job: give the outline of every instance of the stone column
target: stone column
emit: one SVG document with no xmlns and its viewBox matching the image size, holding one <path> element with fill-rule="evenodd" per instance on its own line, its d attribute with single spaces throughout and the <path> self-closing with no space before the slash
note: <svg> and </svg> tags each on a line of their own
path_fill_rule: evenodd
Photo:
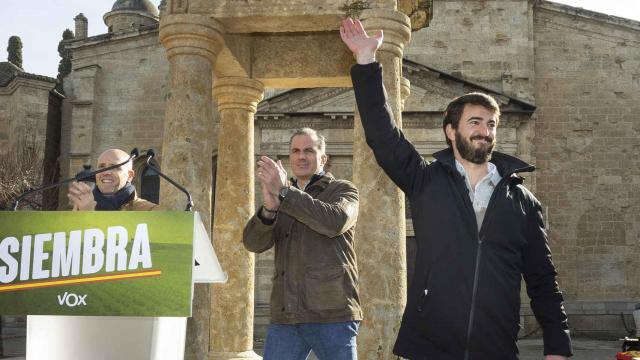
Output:
<svg viewBox="0 0 640 360">
<path fill-rule="evenodd" d="M 403 77 L 400 79 L 401 85 L 401 111 L 404 111 L 405 105 L 405 103 L 408 98 L 410 94 L 410 83 L 409 79 Z"/>
<path fill-rule="evenodd" d="M 365 315 L 358 338 L 359 357 L 363 359 L 393 359 L 392 350 L 406 301 L 406 237 L 404 203 L 404 195 L 389 179 L 375 161 L 372 153 L 365 140 L 357 108 L 354 124 L 353 179 L 360 192 L 360 206 L 358 224 L 356 232 L 356 248 L 360 273 L 360 292 L 363 309 Z M 398 126 L 401 127 L 401 100 L 402 52 L 410 37 L 410 19 L 400 12 L 380 9 L 363 11 L 361 19 L 369 34 L 378 29 L 384 29 L 384 43 L 377 53 L 377 61 L 383 65 L 383 80 L 388 96 L 388 101 Z"/>
<path fill-rule="evenodd" d="M 217 284 L 212 287 L 211 321 L 214 325 L 211 332 L 209 359 L 257 359 L 261 358 L 253 351 L 254 291 L 254 254 L 247 251 L 242 244 L 243 228 L 255 211 L 254 170 L 255 166 L 254 151 L 254 116 L 257 109 L 257 103 L 263 98 L 263 85 L 258 81 L 243 77 L 224 77 L 215 80 L 213 93 L 217 101 L 220 118 L 216 190 L 215 213 L 213 236 L 219 260 L 230 278 L 227 284 Z"/>
<path fill-rule="evenodd" d="M 210 228 L 212 174 L 213 132 L 212 105 L 212 68 L 218 54 L 224 45 L 222 27 L 208 16 L 179 14 L 173 14 L 164 16 L 161 22 L 159 38 L 166 49 L 169 62 L 169 76 L 165 115 L 161 165 L 164 172 L 190 191 L 197 211 L 201 213 L 206 228 Z M 195 288 L 193 304 L 193 316 L 189 318 L 185 354 L 187 359 L 200 359 L 209 350 L 209 317 L 210 305 L 209 286 L 197 284 Z M 161 182 L 160 203 L 164 209 L 183 210 L 186 204 L 185 195 L 167 182 Z"/>
</svg>

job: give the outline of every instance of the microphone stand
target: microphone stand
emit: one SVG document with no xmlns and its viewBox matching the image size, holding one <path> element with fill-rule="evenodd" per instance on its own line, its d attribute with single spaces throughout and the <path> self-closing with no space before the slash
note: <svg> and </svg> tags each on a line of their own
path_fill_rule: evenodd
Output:
<svg viewBox="0 0 640 360">
<path fill-rule="evenodd" d="M 147 158 L 146 162 L 146 166 L 154 171 L 163 178 L 169 182 L 181 191 L 187 196 L 187 201 L 188 201 L 186 206 L 185 211 L 192 211 L 194 205 L 190 193 L 183 187 L 166 175 L 162 173 L 159 169 L 150 163 L 151 159 L 156 155 L 153 149 L 149 149 L 145 154 Z"/>
<path fill-rule="evenodd" d="M 89 179 L 93 177 L 97 174 L 117 168 L 123 165 L 139 156 L 139 152 L 137 148 L 134 148 L 131 152 L 129 158 L 121 163 L 117 164 L 91 172 L 87 172 L 83 171 L 74 177 L 55 183 L 43 186 L 39 188 L 29 190 L 25 192 L 16 199 L 13 204 L 12 211 L 17 211 L 18 205 L 23 199 L 29 195 L 34 193 L 39 192 L 60 186 L 73 181 L 81 181 Z"/>
</svg>

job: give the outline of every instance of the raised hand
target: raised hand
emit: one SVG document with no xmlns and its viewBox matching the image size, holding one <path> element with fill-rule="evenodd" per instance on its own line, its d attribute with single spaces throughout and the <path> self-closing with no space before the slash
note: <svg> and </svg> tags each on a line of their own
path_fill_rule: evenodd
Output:
<svg viewBox="0 0 640 360">
<path fill-rule="evenodd" d="M 383 39 L 383 33 L 381 29 L 372 37 L 368 36 L 360 21 L 347 18 L 342 21 L 342 25 L 340 28 L 341 37 L 343 41 L 353 53 L 358 63 L 364 65 L 375 61 L 375 51 L 381 46 Z"/>
<path fill-rule="evenodd" d="M 262 182 L 263 203 L 263 207 L 269 210 L 270 214 L 263 213 L 264 217 L 271 218 L 275 217 L 274 211 L 276 211 L 279 207 L 280 201 L 277 195 L 272 194 L 265 184 Z"/>
<path fill-rule="evenodd" d="M 271 210 L 275 210 L 279 207 L 280 203 L 278 196 L 280 189 L 285 186 L 288 186 L 287 173 L 279 160 L 276 162 L 266 156 L 262 156 L 258 162 L 258 172 L 257 176 L 262 184 L 264 206 Z"/>
</svg>

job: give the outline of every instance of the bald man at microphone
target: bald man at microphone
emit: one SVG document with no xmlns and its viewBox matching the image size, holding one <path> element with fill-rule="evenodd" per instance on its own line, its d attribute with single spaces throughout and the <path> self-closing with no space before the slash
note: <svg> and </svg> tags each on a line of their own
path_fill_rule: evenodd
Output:
<svg viewBox="0 0 640 360">
<path fill-rule="evenodd" d="M 67 195 L 75 211 L 150 211 L 155 209 L 158 205 L 138 197 L 134 185 L 131 183 L 135 175 L 131 161 L 129 161 L 119 167 L 96 174 L 96 187 L 92 189 L 90 186 L 83 182 L 74 182 L 69 186 L 69 190 Z M 129 154 L 119 149 L 110 149 L 105 151 L 98 157 L 97 164 L 97 169 L 99 170 L 124 162 L 129 158 Z"/>
</svg>

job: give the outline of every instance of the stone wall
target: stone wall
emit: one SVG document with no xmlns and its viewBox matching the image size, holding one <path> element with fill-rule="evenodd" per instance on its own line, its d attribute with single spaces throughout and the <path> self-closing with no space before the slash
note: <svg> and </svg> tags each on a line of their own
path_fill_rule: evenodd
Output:
<svg viewBox="0 0 640 360">
<path fill-rule="evenodd" d="M 536 105 L 538 109 L 532 118 L 515 115 L 503 118 L 498 134 L 499 150 L 516 155 L 538 166 L 535 178 L 526 180 L 547 209 L 550 239 L 561 287 L 565 293 L 572 327 L 580 332 L 608 331 L 624 336 L 620 313 L 627 314 L 639 296 L 640 176 L 640 126 L 638 98 L 640 83 L 639 24 L 538 1 L 514 0 L 477 1 L 473 0 L 434 0 L 434 19 L 430 27 L 413 33 L 412 41 L 405 54 L 410 59 Z M 66 100 L 63 106 L 62 142 L 63 176 L 75 175 L 83 163 L 94 163 L 99 152 L 110 147 L 146 149 L 152 147 L 161 155 L 168 65 L 155 30 L 89 38 L 72 44 L 74 52 L 73 72 L 65 81 Z M 340 112 L 332 115 L 299 99 L 291 99 L 291 111 L 310 111 L 306 114 L 257 117 L 255 143 L 256 153 L 279 157 L 288 168 L 287 145 L 291 128 L 313 126 L 327 136 L 331 170 L 338 177 L 351 179 L 353 130 L 352 105 L 342 103 Z M 407 136 L 425 156 L 444 146 L 439 114 L 419 112 L 419 107 L 437 109 L 450 98 L 451 89 L 435 86 L 430 91 L 414 89 L 406 104 L 404 120 Z M 271 283 L 273 251 L 256 256 L 256 340 L 260 338 L 268 319 L 268 306 Z M 0 88 L 0 145 L 10 137 L 2 135 L 2 124 L 17 105 L 3 100 Z M 317 97 L 311 102 L 329 101 L 342 93 L 336 89 L 316 89 Z M 525 334 L 535 329 L 527 299 L 523 296 Z M 261 204 L 260 186 L 256 186 L 256 206 Z"/>
<path fill-rule="evenodd" d="M 63 111 L 63 130 L 62 151 L 65 165 L 63 172 L 65 176 L 74 175 L 84 163 L 95 165 L 96 158 L 104 150 L 110 148 L 120 148 L 128 152 L 136 146 L 142 151 L 151 148 L 160 156 L 161 152 L 168 66 L 164 50 L 157 37 L 158 33 L 154 30 L 140 33 L 134 31 L 128 34 L 110 37 L 108 41 L 103 41 L 99 36 L 70 44 L 74 54 L 73 71 L 65 80 L 65 91 L 67 95 Z"/>
<path fill-rule="evenodd" d="M 413 33 L 411 41 L 405 52 L 405 57 L 418 62 L 477 83 L 483 84 L 493 89 L 528 100 L 533 100 L 533 41 L 531 4 L 525 0 L 499 0 L 495 1 L 459 0 L 434 0 L 434 15 L 429 27 Z"/>
<path fill-rule="evenodd" d="M 44 152 L 50 91 L 54 88 L 55 83 L 40 80 L 16 77 L 5 87 L 0 87 L 0 152 L 14 151 L 17 143 L 23 141 L 35 141 L 41 152 Z"/>
<path fill-rule="evenodd" d="M 436 0 L 434 4 L 434 18 L 429 28 L 415 32 L 405 55 L 412 60 L 481 83 L 490 88 L 536 103 L 537 110 L 528 126 L 528 140 L 533 151 L 530 159 L 537 167 L 533 189 L 545 207 L 548 217 L 550 243 L 559 274 L 559 283 L 565 295 L 572 328 L 578 333 L 624 335 L 621 312 L 631 324 L 629 315 L 639 295 L 640 261 L 639 251 L 640 225 L 638 202 L 640 144 L 638 137 L 640 120 L 638 104 L 640 85 L 639 23 L 543 1 L 480 1 Z M 523 291 L 524 334 L 533 331 L 536 326 Z"/>
<path fill-rule="evenodd" d="M 599 331 L 612 328 L 622 329 L 620 313 L 629 314 L 640 295 L 640 140 L 640 23 L 546 3 L 536 7 L 534 26 L 537 116 L 535 143 L 537 163 L 538 197 L 548 208 L 549 233 L 561 284 L 568 302 L 568 313 L 591 315 L 570 317 L 571 325 L 579 331 Z"/>
</svg>

